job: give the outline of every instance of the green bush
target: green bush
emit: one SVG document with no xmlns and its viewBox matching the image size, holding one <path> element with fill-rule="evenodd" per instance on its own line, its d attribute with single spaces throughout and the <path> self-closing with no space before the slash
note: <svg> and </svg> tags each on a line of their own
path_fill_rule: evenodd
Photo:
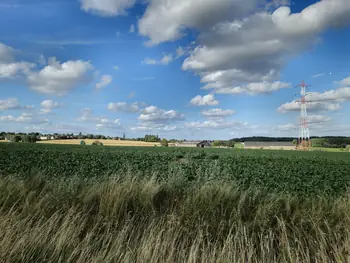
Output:
<svg viewBox="0 0 350 263">
<path fill-rule="evenodd" d="M 81 140 L 80 143 L 80 145 L 86 145 L 86 142 L 83 140 Z"/>
<path fill-rule="evenodd" d="M 235 146 L 235 141 L 231 140 L 229 142 L 228 140 L 227 146 L 231 148 L 234 148 Z"/>
<path fill-rule="evenodd" d="M 213 142 L 212 145 L 212 146 L 217 147 L 224 145 L 223 144 L 223 142 L 219 140 L 217 140 Z"/>
<path fill-rule="evenodd" d="M 20 142 L 22 138 L 21 137 L 20 135 L 9 135 L 8 138 L 10 142 Z"/>
<path fill-rule="evenodd" d="M 161 146 L 166 147 L 168 147 L 168 141 L 166 139 L 162 139 L 161 142 Z"/>
<path fill-rule="evenodd" d="M 327 140 L 323 138 L 313 138 L 315 139 L 311 139 L 312 148 L 313 147 L 324 147 L 324 144 L 327 143 Z"/>
<path fill-rule="evenodd" d="M 92 144 L 92 145 L 97 146 L 103 146 L 103 143 L 98 141 L 94 141 Z"/>
<path fill-rule="evenodd" d="M 22 138 L 22 142 L 27 143 L 34 143 L 38 140 L 37 139 L 35 135 L 23 135 Z"/>
</svg>

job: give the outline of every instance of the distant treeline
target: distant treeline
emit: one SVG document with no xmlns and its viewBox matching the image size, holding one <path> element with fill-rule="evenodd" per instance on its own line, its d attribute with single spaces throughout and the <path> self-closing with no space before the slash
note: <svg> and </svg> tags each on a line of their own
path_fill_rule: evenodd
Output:
<svg viewBox="0 0 350 263">
<path fill-rule="evenodd" d="M 315 147 L 335 148 L 346 148 L 349 144 L 350 146 L 350 137 L 320 137 L 316 138 L 313 138 L 312 141 L 312 146 Z"/>
<path fill-rule="evenodd" d="M 237 142 L 249 142 L 253 141 L 268 142 L 291 142 L 295 139 L 297 139 L 298 138 L 290 137 L 269 137 L 253 136 L 255 137 L 250 137 L 234 138 L 233 140 Z"/>
<path fill-rule="evenodd" d="M 114 137 L 101 135 L 97 134 L 81 134 L 83 133 L 75 134 L 71 133 L 63 134 L 56 133 L 52 134 L 32 133 L 16 133 L 0 132 L 0 140 L 4 140 L 7 139 L 11 141 L 17 142 L 21 141 L 30 142 L 34 142 L 38 140 L 41 140 L 41 136 L 47 136 L 47 139 L 53 139 L 57 140 L 64 139 L 97 139 L 131 140 L 135 141 L 156 142 L 160 142 L 161 138 L 157 135 L 153 135 L 149 134 L 139 138 L 126 138 L 124 133 L 122 137 L 120 136 Z M 224 141 L 226 140 L 215 141 L 216 146 L 225 146 L 232 147 L 235 143 L 256 141 L 263 142 L 292 142 L 297 143 L 297 137 L 274 137 L 255 136 L 251 137 L 234 138 L 230 140 Z M 312 141 L 312 146 L 315 147 L 338 148 L 342 147 L 344 148 L 348 145 L 350 145 L 350 137 L 340 136 L 326 136 L 322 137 L 316 136 L 311 137 Z M 166 142 L 173 143 L 184 140 L 175 139 L 171 139 Z"/>
<path fill-rule="evenodd" d="M 326 136 L 322 137 L 314 136 L 312 137 L 311 138 L 313 147 L 318 147 L 335 148 L 344 147 L 344 148 L 348 145 L 350 145 L 350 137 L 340 136 Z M 267 137 L 253 136 L 255 137 L 250 137 L 236 138 L 232 139 L 236 142 L 249 142 L 253 141 L 268 142 L 291 142 L 297 140 L 297 138 L 293 137 Z"/>
</svg>

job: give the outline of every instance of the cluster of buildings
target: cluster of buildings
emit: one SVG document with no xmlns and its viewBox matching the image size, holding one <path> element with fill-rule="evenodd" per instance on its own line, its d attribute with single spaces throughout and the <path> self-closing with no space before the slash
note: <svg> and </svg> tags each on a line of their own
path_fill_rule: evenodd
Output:
<svg viewBox="0 0 350 263">
<path fill-rule="evenodd" d="M 58 139 L 54 136 L 51 136 L 48 135 L 44 136 L 38 136 L 37 139 L 40 140 L 44 141 L 47 140 L 53 140 Z"/>
</svg>

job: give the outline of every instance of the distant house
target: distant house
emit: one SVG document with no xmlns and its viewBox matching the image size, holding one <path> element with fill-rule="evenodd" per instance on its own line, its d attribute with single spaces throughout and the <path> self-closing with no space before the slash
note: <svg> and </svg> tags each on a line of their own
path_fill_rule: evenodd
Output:
<svg viewBox="0 0 350 263">
<path fill-rule="evenodd" d="M 42 141 L 49 140 L 54 140 L 55 138 L 55 136 L 49 135 L 45 136 L 38 136 L 37 138 Z"/>
<path fill-rule="evenodd" d="M 208 141 L 182 141 L 184 142 L 179 142 L 175 143 L 175 146 L 178 147 L 183 147 L 204 148 L 211 147 L 211 143 Z"/>
<path fill-rule="evenodd" d="M 295 144 L 294 146 L 293 142 L 281 142 L 271 141 L 273 142 L 265 141 L 248 141 L 243 143 L 244 148 L 249 149 L 262 149 L 260 148 L 267 149 L 291 149 L 295 148 Z"/>
<path fill-rule="evenodd" d="M 198 146 L 196 147 L 204 148 L 211 147 L 211 143 L 208 141 L 202 141 L 196 145 Z"/>
<path fill-rule="evenodd" d="M 178 147 L 197 147 L 197 144 L 201 142 L 199 141 L 182 141 L 184 142 L 179 142 L 175 143 L 175 146 Z"/>
</svg>

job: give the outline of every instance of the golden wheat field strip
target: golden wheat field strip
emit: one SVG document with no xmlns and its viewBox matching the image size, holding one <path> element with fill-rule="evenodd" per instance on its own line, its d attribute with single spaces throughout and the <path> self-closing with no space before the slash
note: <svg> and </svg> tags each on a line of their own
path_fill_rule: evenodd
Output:
<svg viewBox="0 0 350 263">
<path fill-rule="evenodd" d="M 108 146 L 140 146 L 149 147 L 160 146 L 160 144 L 159 143 L 141 142 L 136 141 L 108 140 L 100 140 L 90 139 L 86 139 L 84 140 L 87 145 L 91 145 L 94 141 L 98 141 L 103 143 L 103 145 Z M 74 139 L 70 140 L 58 140 L 40 141 L 36 143 L 53 144 L 70 144 L 75 145 L 80 144 L 81 140 L 79 139 Z"/>
</svg>

